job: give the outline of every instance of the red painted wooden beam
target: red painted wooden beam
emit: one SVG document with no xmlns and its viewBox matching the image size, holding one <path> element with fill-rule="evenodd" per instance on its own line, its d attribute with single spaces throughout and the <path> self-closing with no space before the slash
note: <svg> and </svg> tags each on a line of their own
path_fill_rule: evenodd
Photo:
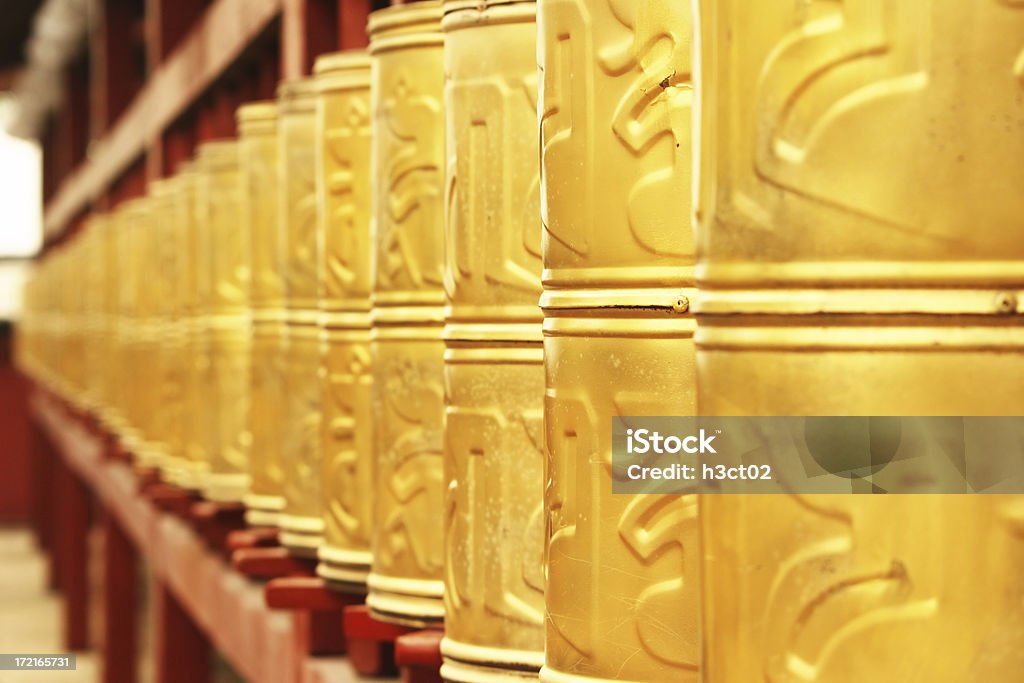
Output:
<svg viewBox="0 0 1024 683">
<path fill-rule="evenodd" d="M 211 646 L 206 636 L 193 621 L 167 585 L 159 585 L 155 607 L 156 663 L 156 683 L 209 683 L 211 679 Z"/>
<path fill-rule="evenodd" d="M 103 580 L 104 591 L 103 617 L 102 683 L 134 683 L 137 679 L 137 616 L 138 612 L 136 583 L 138 575 L 138 561 L 136 551 L 115 517 L 107 512 L 103 513 L 104 545 Z"/>
</svg>

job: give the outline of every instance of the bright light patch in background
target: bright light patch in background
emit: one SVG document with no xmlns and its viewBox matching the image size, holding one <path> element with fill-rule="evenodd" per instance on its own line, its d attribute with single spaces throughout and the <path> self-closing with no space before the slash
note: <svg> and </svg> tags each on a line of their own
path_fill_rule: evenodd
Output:
<svg viewBox="0 0 1024 683">
<path fill-rule="evenodd" d="M 0 93 L 0 258 L 27 257 L 35 255 L 39 250 L 42 239 L 41 176 L 41 154 L 38 143 L 10 136 L 6 131 L 6 124 L 11 113 L 12 102 L 9 96 Z"/>
<path fill-rule="evenodd" d="M 42 241 L 42 194 L 41 153 L 38 143 L 11 136 L 6 132 L 6 124 L 12 112 L 12 101 L 8 95 L 0 92 L 0 320 L 15 320 L 20 312 L 23 282 L 30 266 L 24 258 L 33 256 L 38 252 Z"/>
</svg>

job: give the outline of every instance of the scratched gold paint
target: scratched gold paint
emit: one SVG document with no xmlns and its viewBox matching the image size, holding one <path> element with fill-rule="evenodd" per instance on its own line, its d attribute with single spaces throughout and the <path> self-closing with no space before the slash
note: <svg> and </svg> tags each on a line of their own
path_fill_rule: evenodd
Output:
<svg viewBox="0 0 1024 683">
<path fill-rule="evenodd" d="M 317 60 L 314 70 L 317 86 L 317 154 L 320 251 L 319 268 L 322 373 L 320 391 L 323 414 L 321 428 L 324 543 L 319 550 L 318 574 L 334 588 L 349 592 L 365 592 L 371 557 L 370 546 L 373 524 L 373 449 L 372 368 L 370 344 L 370 313 L 372 292 L 370 215 L 372 205 L 370 165 L 371 144 L 370 89 L 370 62 L 365 50 L 328 54 Z"/>
<path fill-rule="evenodd" d="M 420 627 L 443 620 L 443 540 L 444 304 L 444 190 L 443 35 L 440 28 L 442 9 L 439 2 L 427 1 L 375 11 L 369 20 L 373 116 L 373 230 L 376 241 L 372 325 L 376 473 L 371 572 L 368 577 L 367 603 L 376 618 Z"/>
<path fill-rule="evenodd" d="M 284 254 L 283 272 L 286 318 L 285 332 L 284 413 L 283 489 L 285 505 L 279 519 L 282 544 L 295 554 L 314 558 L 323 536 L 322 497 L 320 482 L 320 427 L 321 421 L 318 280 L 319 243 L 315 161 L 316 139 L 316 86 L 312 77 L 281 84 L 278 100 L 278 181 L 280 193 L 278 211 Z"/>
<path fill-rule="evenodd" d="M 703 93 L 699 198 L 700 246 L 697 350 L 701 414 L 721 415 L 1020 415 L 1024 409 L 1024 329 L 1020 324 L 1024 253 L 1024 58 L 1024 5 L 998 0 L 964 3 L 931 1 L 762 4 L 752 13 L 748 2 L 699 2 Z M 740 681 L 805 682 L 1017 680 L 1022 669 L 1020 599 L 1024 501 L 1021 496 L 724 496 L 703 498 L 705 673 L 707 683 Z"/>
<path fill-rule="evenodd" d="M 249 485 L 244 498 L 247 522 L 252 526 L 277 527 L 279 514 L 284 507 L 283 488 L 284 416 L 280 406 L 284 398 L 285 357 L 284 260 L 282 235 L 279 226 L 278 145 L 277 106 L 275 102 L 258 102 L 244 105 L 237 112 L 242 200 L 240 216 L 244 231 L 249 237 L 251 335 L 249 428 L 250 442 L 248 465 Z"/>
<path fill-rule="evenodd" d="M 696 682 L 700 680 L 699 531 L 695 496 L 611 495 L 611 417 L 695 414 L 694 320 L 687 310 L 693 295 L 693 239 L 690 227 L 691 165 L 691 18 L 688 4 L 664 0 L 636 2 L 617 1 L 542 0 L 538 3 L 544 291 L 545 394 L 547 547 L 546 654 L 540 680 L 558 683 L 600 680 Z"/>
<path fill-rule="evenodd" d="M 537 127 L 536 3 L 486 3 L 462 1 L 445 2 L 445 109 L 448 158 L 446 187 L 447 225 L 446 287 L 448 294 L 445 361 L 446 413 L 445 444 L 445 637 L 441 644 L 444 680 L 469 683 L 536 678 L 544 659 L 544 505 L 543 403 L 544 389 L 542 314 L 537 304 L 541 293 L 541 239 L 538 159 L 534 145 Z"/>
</svg>

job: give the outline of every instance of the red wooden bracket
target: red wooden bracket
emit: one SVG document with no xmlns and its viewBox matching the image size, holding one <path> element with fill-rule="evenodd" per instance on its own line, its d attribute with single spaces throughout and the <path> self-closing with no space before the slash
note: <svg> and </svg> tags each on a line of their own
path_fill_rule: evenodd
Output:
<svg viewBox="0 0 1024 683">
<path fill-rule="evenodd" d="M 322 578 L 310 575 L 276 578 L 267 583 L 264 589 L 264 598 L 267 606 L 273 609 L 284 609 L 293 610 L 297 650 L 310 655 L 329 655 L 344 654 L 347 648 L 342 618 L 343 609 L 362 600 L 361 596 L 346 595 L 330 590 Z"/>
<path fill-rule="evenodd" d="M 363 604 L 344 609 L 344 630 L 348 646 L 348 655 L 351 663 L 357 672 L 364 676 L 394 676 L 398 671 L 395 662 L 395 642 L 399 636 L 411 633 L 413 629 L 377 620 L 372 616 L 368 607 Z"/>
<path fill-rule="evenodd" d="M 109 450 L 109 455 L 112 460 L 129 463 L 134 459 L 131 453 L 120 440 L 115 437 Z"/>
<path fill-rule="evenodd" d="M 160 485 L 161 482 L 159 469 L 152 467 L 145 468 L 135 468 L 137 490 L 143 497 L 147 497 L 147 490 L 154 486 Z"/>
<path fill-rule="evenodd" d="M 439 629 L 427 629 L 406 634 L 398 637 L 395 643 L 395 663 L 399 667 L 402 683 L 441 683 L 440 669 L 442 662 L 440 644 L 445 632 Z"/>
<path fill-rule="evenodd" d="M 267 580 L 296 576 L 305 577 L 313 577 L 315 573 L 315 564 L 310 560 L 294 557 L 283 547 L 244 547 L 233 551 L 231 555 L 232 565 L 235 570 L 249 578 Z M 229 538 L 229 547 L 232 542 Z"/>
<path fill-rule="evenodd" d="M 210 501 L 201 501 L 192 504 L 189 512 L 194 526 L 199 535 L 210 548 L 226 553 L 226 544 L 228 536 L 231 532 L 243 529 L 247 526 L 244 519 L 245 507 L 240 503 L 218 503 Z"/>
<path fill-rule="evenodd" d="M 159 483 L 150 486 L 144 492 L 145 497 L 159 510 L 179 518 L 188 518 L 193 504 L 197 502 L 195 495 L 175 486 L 165 483 Z"/>
<path fill-rule="evenodd" d="M 289 576 L 274 579 L 267 583 L 264 590 L 264 598 L 268 608 L 277 609 L 312 611 L 336 611 L 340 614 L 343 609 L 362 602 L 362 597 L 340 593 L 329 589 L 322 578 L 315 576 Z"/>
<path fill-rule="evenodd" d="M 249 548 L 267 548 L 274 547 L 279 545 L 278 540 L 279 532 L 276 528 L 262 527 L 255 527 L 234 531 L 230 533 L 227 539 L 227 548 L 229 552 Z"/>
<path fill-rule="evenodd" d="M 293 613 L 295 650 L 309 656 L 336 655 L 346 654 L 346 642 L 343 630 L 340 610 L 330 611 L 297 611 Z"/>
</svg>

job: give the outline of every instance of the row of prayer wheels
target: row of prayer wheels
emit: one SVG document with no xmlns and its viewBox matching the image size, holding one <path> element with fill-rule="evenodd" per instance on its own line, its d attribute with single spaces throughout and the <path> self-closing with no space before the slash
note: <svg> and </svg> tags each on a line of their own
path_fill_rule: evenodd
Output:
<svg viewBox="0 0 1024 683">
<path fill-rule="evenodd" d="M 1014 0 L 743 3 L 736 0 L 667 0 L 452 0 L 398 6 L 371 14 L 369 51 L 322 56 L 311 78 L 282 84 L 277 100 L 239 108 L 237 141 L 206 142 L 175 177 L 150 184 L 148 195 L 91 217 L 81 237 L 47 255 L 27 290 L 21 361 L 41 382 L 97 413 L 144 465 L 158 467 L 167 480 L 216 501 L 245 501 L 251 525 L 276 526 L 293 554 L 319 558 L 319 573 L 337 590 L 363 592 L 377 618 L 409 625 L 445 624 L 443 677 L 468 682 L 537 677 L 553 683 L 592 681 L 1018 681 L 1024 668 L 1024 499 L 1020 496 L 612 495 L 611 418 L 636 415 L 1011 415 L 1024 409 L 1024 5 Z"/>
</svg>

